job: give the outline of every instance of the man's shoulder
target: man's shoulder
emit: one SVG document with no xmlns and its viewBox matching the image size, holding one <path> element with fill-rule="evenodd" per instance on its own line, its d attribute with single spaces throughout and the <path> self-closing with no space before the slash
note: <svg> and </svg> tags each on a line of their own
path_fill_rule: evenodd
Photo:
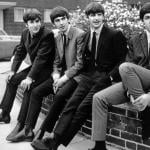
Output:
<svg viewBox="0 0 150 150">
<path fill-rule="evenodd" d="M 77 27 L 75 27 L 71 26 L 70 28 L 70 32 L 74 33 L 72 34 L 79 36 L 77 35 L 81 35 L 85 32 L 83 30 Z"/>
<path fill-rule="evenodd" d="M 49 29 L 45 27 L 42 27 L 43 33 L 42 31 L 43 35 L 46 35 L 53 34 L 52 30 Z"/>
<path fill-rule="evenodd" d="M 130 41 L 134 42 L 132 41 L 138 41 L 144 37 L 146 33 L 144 31 L 142 32 L 137 32 L 133 34 L 132 35 Z"/>
<path fill-rule="evenodd" d="M 106 27 L 109 33 L 113 35 L 119 34 L 123 34 L 121 30 L 120 29 L 116 29 L 112 27 Z"/>
</svg>

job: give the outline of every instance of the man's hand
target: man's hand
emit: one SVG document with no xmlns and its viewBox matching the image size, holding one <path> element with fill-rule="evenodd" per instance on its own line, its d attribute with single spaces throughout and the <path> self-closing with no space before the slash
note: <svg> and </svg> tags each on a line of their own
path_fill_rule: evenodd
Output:
<svg viewBox="0 0 150 150">
<path fill-rule="evenodd" d="M 60 77 L 60 74 L 56 73 L 52 75 L 52 76 L 54 82 L 53 84 L 54 86 Z"/>
<path fill-rule="evenodd" d="M 54 86 L 53 90 L 54 88 L 54 93 L 56 93 L 58 89 L 64 85 L 67 81 L 69 78 L 65 75 L 62 76 L 62 77 L 58 79 L 56 83 L 54 83 L 53 88 Z"/>
<path fill-rule="evenodd" d="M 23 91 L 31 89 L 30 88 L 31 84 L 33 80 L 29 77 L 25 78 L 27 79 L 22 80 L 22 83 L 21 81 L 20 86 L 23 90 Z"/>
<path fill-rule="evenodd" d="M 14 75 L 15 74 L 12 70 L 8 75 L 6 79 L 6 82 L 9 83 L 9 82 Z"/>
<path fill-rule="evenodd" d="M 142 95 L 136 99 L 135 100 L 132 104 L 135 105 L 135 108 L 136 106 L 139 111 L 143 111 L 147 106 L 150 106 L 150 94 L 144 94 Z"/>
</svg>

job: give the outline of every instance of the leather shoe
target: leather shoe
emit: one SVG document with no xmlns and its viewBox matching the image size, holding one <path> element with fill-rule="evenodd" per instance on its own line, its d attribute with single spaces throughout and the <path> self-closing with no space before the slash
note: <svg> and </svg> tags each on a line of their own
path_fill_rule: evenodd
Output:
<svg viewBox="0 0 150 150">
<path fill-rule="evenodd" d="M 11 117 L 10 119 L 10 115 L 4 115 L 2 112 L 0 115 L 0 124 L 2 122 L 7 124 L 10 123 Z"/>
<path fill-rule="evenodd" d="M 58 145 L 57 147 L 55 143 L 55 141 L 53 139 L 46 137 L 48 138 L 41 139 L 43 140 L 37 140 L 33 142 L 35 143 L 31 143 L 31 146 L 36 150 L 57 150 Z"/>
<path fill-rule="evenodd" d="M 97 150 L 94 148 L 90 148 L 87 150 Z M 104 149 L 98 149 L 101 150 L 108 150 L 106 148 Z"/>
<path fill-rule="evenodd" d="M 34 149 L 39 150 L 49 150 L 50 142 L 51 139 L 47 138 L 45 140 L 45 138 L 41 140 L 38 139 L 32 142 L 31 145 Z"/>
<path fill-rule="evenodd" d="M 9 141 L 20 132 L 23 128 L 23 126 L 18 122 L 14 129 L 12 131 L 6 138 L 7 141 Z"/>
<path fill-rule="evenodd" d="M 29 132 L 26 132 L 25 128 L 18 133 L 18 134 L 11 138 L 9 138 L 9 141 L 13 142 L 17 142 L 26 141 L 31 142 L 33 140 L 34 136 L 34 134 L 32 130 L 29 130 Z"/>
</svg>

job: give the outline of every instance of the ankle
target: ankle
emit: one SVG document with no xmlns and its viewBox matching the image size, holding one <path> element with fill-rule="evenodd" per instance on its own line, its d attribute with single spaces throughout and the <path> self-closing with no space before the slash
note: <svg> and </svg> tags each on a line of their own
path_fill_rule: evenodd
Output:
<svg viewBox="0 0 150 150">
<path fill-rule="evenodd" d="M 30 126 L 29 125 L 25 125 L 24 130 L 25 128 L 25 134 L 27 134 L 31 132 L 33 132 L 33 128 Z"/>
</svg>

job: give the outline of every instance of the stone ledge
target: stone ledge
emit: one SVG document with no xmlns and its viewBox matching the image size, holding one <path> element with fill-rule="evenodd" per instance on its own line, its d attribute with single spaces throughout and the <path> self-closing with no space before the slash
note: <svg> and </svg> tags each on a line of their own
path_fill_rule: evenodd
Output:
<svg viewBox="0 0 150 150">
<path fill-rule="evenodd" d="M 109 143 L 117 146 L 120 147 L 125 150 L 127 149 L 136 150 L 150 150 L 150 138 L 148 141 L 144 142 L 142 141 L 141 136 L 141 124 L 140 115 L 136 109 L 129 103 L 125 104 L 110 107 L 108 116 L 107 135 L 107 142 Z M 91 134 L 91 125 L 92 127 L 91 114 L 89 118 L 84 124 L 79 132 L 85 136 L 89 138 L 90 138 Z M 41 111 L 43 112 L 41 113 L 47 114 L 48 109 L 50 106 L 52 102 L 53 97 L 51 94 L 43 99 L 43 103 Z M 16 98 L 21 100 L 22 96 L 21 92 L 18 88 L 17 96 L 18 97 Z"/>
</svg>

